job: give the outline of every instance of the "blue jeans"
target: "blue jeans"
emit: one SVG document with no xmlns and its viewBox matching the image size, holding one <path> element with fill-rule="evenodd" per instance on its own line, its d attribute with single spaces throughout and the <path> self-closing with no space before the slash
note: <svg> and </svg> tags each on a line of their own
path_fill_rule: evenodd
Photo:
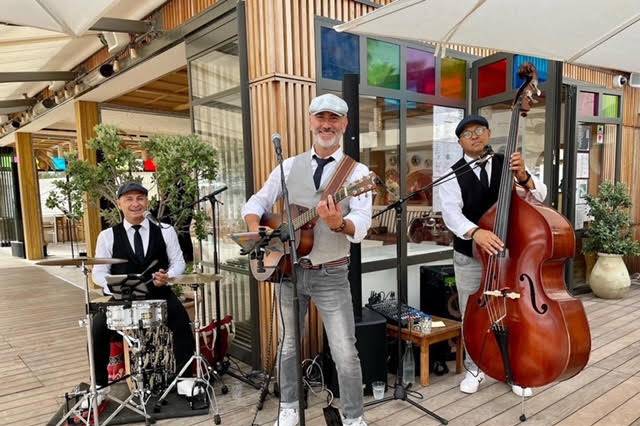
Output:
<svg viewBox="0 0 640 426">
<path fill-rule="evenodd" d="M 475 293 L 479 289 L 482 278 L 482 265 L 479 261 L 472 257 L 467 256 L 454 250 L 453 260 L 456 284 L 458 294 L 459 304 L 463 322 L 466 308 L 467 302 L 471 294 Z M 480 371 L 474 361 L 467 355 L 465 361 L 466 368 L 473 373 L 476 374 Z"/>
<path fill-rule="evenodd" d="M 354 315 L 349 284 L 347 277 L 348 265 L 314 270 L 297 267 L 296 271 L 297 275 L 301 330 L 304 330 L 304 320 L 310 300 L 314 302 L 322 316 L 332 356 L 337 369 L 343 414 L 346 419 L 355 419 L 363 415 L 363 395 L 361 366 L 356 347 Z M 279 362 L 281 403 L 282 408 L 298 408 L 298 401 L 296 377 L 295 346 L 299 343 L 294 340 L 293 320 L 293 291 L 291 282 L 284 281 L 279 290 L 282 320 L 280 326 L 282 351 Z"/>
</svg>

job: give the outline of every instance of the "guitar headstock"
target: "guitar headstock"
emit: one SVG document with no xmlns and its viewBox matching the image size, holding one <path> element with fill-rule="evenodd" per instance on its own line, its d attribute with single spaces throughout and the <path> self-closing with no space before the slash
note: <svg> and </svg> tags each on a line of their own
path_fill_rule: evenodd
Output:
<svg viewBox="0 0 640 426">
<path fill-rule="evenodd" d="M 364 193 L 374 190 L 378 186 L 382 184 L 382 180 L 373 172 L 370 172 L 368 175 L 363 177 L 343 188 L 338 193 L 344 198 L 351 196 L 357 196 Z"/>
</svg>

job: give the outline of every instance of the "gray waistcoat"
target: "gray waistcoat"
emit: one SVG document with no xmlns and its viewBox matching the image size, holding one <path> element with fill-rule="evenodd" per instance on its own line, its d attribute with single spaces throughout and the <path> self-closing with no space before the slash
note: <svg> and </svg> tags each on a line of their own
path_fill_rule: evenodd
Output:
<svg viewBox="0 0 640 426">
<path fill-rule="evenodd" d="M 290 202 L 306 208 L 316 207 L 324 191 L 326 185 L 330 180 L 328 176 L 324 176 L 328 172 L 324 172 L 321 186 L 316 191 L 311 167 L 312 161 L 311 150 L 295 157 L 293 163 L 292 168 L 287 178 L 287 185 L 289 193 Z M 348 256 L 350 252 L 350 244 L 344 234 L 331 231 L 325 223 L 318 218 L 314 230 L 314 244 L 312 250 L 307 256 L 314 265 L 321 264 Z M 340 203 L 344 216 L 349 212 L 349 196 Z"/>
</svg>

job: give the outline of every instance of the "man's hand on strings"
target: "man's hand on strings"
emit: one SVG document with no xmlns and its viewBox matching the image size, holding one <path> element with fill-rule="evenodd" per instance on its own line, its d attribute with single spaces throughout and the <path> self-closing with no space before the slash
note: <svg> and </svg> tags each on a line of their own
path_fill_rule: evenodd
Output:
<svg viewBox="0 0 640 426">
<path fill-rule="evenodd" d="M 477 246 L 488 254 L 491 255 L 495 255 L 504 250 L 504 244 L 497 235 L 492 232 L 488 230 L 481 229 L 477 229 L 473 234 L 472 238 L 476 245 Z"/>
<path fill-rule="evenodd" d="M 516 152 L 512 154 L 510 161 L 510 167 L 515 177 L 519 181 L 523 181 L 527 179 L 527 173 L 525 167 L 525 163 L 520 152 Z"/>
<path fill-rule="evenodd" d="M 343 222 L 343 214 L 342 209 L 339 204 L 335 203 L 331 195 L 329 195 L 326 200 L 320 201 L 317 207 L 317 211 L 319 216 L 327 225 L 331 229 L 338 228 Z"/>
</svg>

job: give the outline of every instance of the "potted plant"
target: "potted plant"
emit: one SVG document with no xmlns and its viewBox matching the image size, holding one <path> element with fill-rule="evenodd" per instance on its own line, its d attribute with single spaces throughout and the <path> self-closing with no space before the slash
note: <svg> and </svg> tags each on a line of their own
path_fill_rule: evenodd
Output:
<svg viewBox="0 0 640 426">
<path fill-rule="evenodd" d="M 593 218 L 587 229 L 583 249 L 584 253 L 597 253 L 598 258 L 590 276 L 589 283 L 595 295 L 602 298 L 620 298 L 624 296 L 630 287 L 630 279 L 628 271 L 622 257 L 640 255 L 640 242 L 634 240 L 631 220 L 629 214 L 631 202 L 627 187 L 622 183 L 613 183 L 604 181 L 599 187 L 598 194 L 594 195 L 586 194 L 585 199 L 589 209 L 589 215 Z"/>
</svg>

